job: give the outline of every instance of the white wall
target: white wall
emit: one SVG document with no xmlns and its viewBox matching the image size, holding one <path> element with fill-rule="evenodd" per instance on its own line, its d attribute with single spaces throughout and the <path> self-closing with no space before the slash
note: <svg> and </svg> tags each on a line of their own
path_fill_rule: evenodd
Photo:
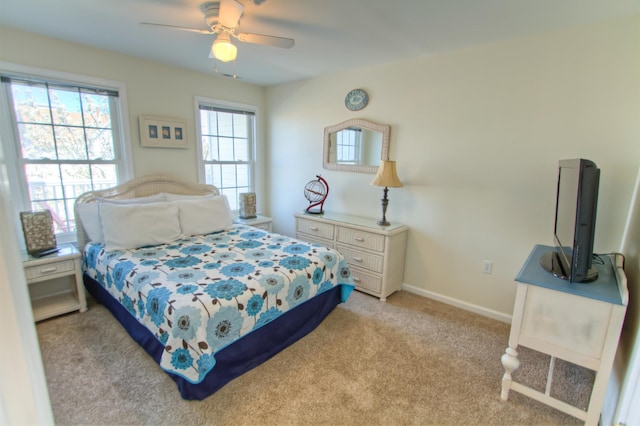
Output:
<svg viewBox="0 0 640 426">
<path fill-rule="evenodd" d="M 0 38 L 3 42 L 0 51 L 0 61 L 103 79 L 125 82 L 127 89 L 131 140 L 135 176 L 153 173 L 166 173 L 192 180 L 197 180 L 195 137 L 195 96 L 257 106 L 260 113 L 264 108 L 264 89 L 235 80 L 193 72 L 107 51 L 39 36 L 35 34 L 0 26 Z M 187 119 L 190 144 L 188 149 L 141 148 L 138 126 L 138 115 L 157 115 Z M 258 167 L 256 183 L 259 195 L 264 190 L 265 168 L 262 162 Z M 257 128 L 258 140 L 264 140 L 264 122 L 258 114 Z M 262 207 L 263 197 L 258 197 L 258 207 Z M 265 146 L 261 145 L 256 148 L 261 153 Z"/>
<path fill-rule="evenodd" d="M 18 248 L 14 210 L 11 206 L 11 199 L 6 168 L 7 160 L 0 142 L 0 233 L 2 242 L 0 246 L 0 299 L 2 303 L 0 315 L 2 350 L 0 350 L 0 424 L 5 425 L 54 424 L 44 370 L 32 312 L 29 308 L 29 299 L 26 281 Z"/>
<path fill-rule="evenodd" d="M 373 176 L 322 170 L 322 128 L 353 117 L 392 125 L 390 158 L 397 161 L 398 173 L 406 187 L 390 189 L 387 218 L 410 226 L 404 284 L 426 294 L 436 294 L 509 317 L 512 312 L 515 289 L 513 279 L 535 243 L 551 244 L 558 159 L 583 157 L 593 160 L 602 169 L 595 252 L 618 251 L 639 163 L 640 109 L 640 17 L 584 27 L 369 68 L 268 88 L 267 97 L 271 206 L 275 232 L 295 234 L 293 215 L 308 206 L 301 188 L 318 173 L 329 181 L 331 191 L 324 209 L 379 218 L 381 188 L 368 186 Z M 344 96 L 353 88 L 365 88 L 371 100 L 363 111 L 351 112 L 344 107 Z M 491 276 L 480 272 L 484 259 L 495 262 Z"/>
<path fill-rule="evenodd" d="M 638 331 L 640 324 L 640 168 L 636 180 L 633 200 L 621 246 L 621 251 L 625 256 L 625 273 L 627 277 L 630 300 L 627 311 L 620 341 L 609 383 L 609 387 L 602 414 L 602 424 L 624 424 L 631 425 L 640 424 L 640 411 L 637 403 L 640 396 L 640 335 Z"/>
</svg>

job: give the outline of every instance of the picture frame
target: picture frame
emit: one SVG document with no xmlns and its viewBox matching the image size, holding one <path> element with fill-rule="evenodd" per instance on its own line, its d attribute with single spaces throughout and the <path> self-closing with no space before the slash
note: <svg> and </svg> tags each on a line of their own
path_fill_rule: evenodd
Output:
<svg viewBox="0 0 640 426">
<path fill-rule="evenodd" d="M 239 193 L 239 219 L 252 219 L 257 217 L 256 210 L 256 192 L 250 192 L 246 193 Z"/>
<path fill-rule="evenodd" d="M 186 120 L 177 118 L 147 115 L 140 115 L 139 120 L 140 142 L 142 147 L 159 148 L 188 148 L 187 128 L 187 124 Z"/>
<path fill-rule="evenodd" d="M 30 211 L 20 212 L 20 216 L 27 252 L 31 255 L 37 255 L 41 252 L 56 248 L 57 245 L 51 212 L 48 209 L 43 211 Z"/>
</svg>

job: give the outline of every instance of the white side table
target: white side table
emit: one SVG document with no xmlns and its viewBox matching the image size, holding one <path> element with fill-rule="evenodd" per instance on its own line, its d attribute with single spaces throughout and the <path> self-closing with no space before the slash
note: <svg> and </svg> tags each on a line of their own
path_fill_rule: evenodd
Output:
<svg viewBox="0 0 640 426">
<path fill-rule="evenodd" d="M 507 401 L 510 389 L 585 421 L 586 425 L 597 425 L 600 416 L 629 298 L 624 270 L 618 258 L 613 262 L 609 256 L 602 256 L 604 264 L 594 264 L 598 272 L 597 280 L 587 283 L 570 283 L 554 276 L 544 270 L 540 264 L 540 257 L 553 247 L 536 245 L 516 278 L 518 284 L 508 348 L 502 358 L 505 373 L 502 379 L 501 399 Z M 587 410 L 581 409 L 551 396 L 554 364 L 556 357 L 592 370 L 596 373 Z M 518 346 L 524 346 L 551 356 L 545 392 L 540 392 L 513 380 L 512 374 L 520 365 L 517 350 Z"/>
<path fill-rule="evenodd" d="M 265 216 L 261 215 L 257 215 L 256 218 L 246 219 L 242 219 L 238 217 L 234 218 L 234 223 L 243 224 L 255 227 L 271 232 L 272 230 L 272 218 Z"/>
<path fill-rule="evenodd" d="M 33 257 L 22 251 L 22 258 L 26 279 L 28 285 L 44 282 L 63 277 L 69 277 L 72 284 L 68 290 L 55 292 L 36 298 L 32 298 L 32 307 L 35 321 L 38 321 L 55 316 L 78 310 L 82 312 L 88 311 L 82 276 L 82 257 L 79 251 L 71 244 L 63 244 L 57 247 L 61 250 L 54 254 L 40 258 Z"/>
</svg>

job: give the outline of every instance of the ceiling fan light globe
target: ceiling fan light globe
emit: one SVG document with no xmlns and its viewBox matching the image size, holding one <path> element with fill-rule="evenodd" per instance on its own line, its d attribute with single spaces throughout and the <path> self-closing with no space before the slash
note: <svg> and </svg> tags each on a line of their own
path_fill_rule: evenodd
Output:
<svg viewBox="0 0 640 426">
<path fill-rule="evenodd" d="M 218 37 L 214 42 L 212 46 L 212 53 L 215 58 L 223 62 L 227 62 L 235 60 L 237 55 L 237 47 L 231 43 L 229 39 Z"/>
</svg>

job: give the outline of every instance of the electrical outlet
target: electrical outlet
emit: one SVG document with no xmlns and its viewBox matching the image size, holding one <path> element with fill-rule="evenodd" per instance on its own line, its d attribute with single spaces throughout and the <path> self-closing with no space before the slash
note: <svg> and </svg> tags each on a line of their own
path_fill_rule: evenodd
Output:
<svg viewBox="0 0 640 426">
<path fill-rule="evenodd" d="M 493 262 L 488 260 L 484 260 L 482 264 L 482 272 L 486 274 L 491 274 L 492 272 L 492 268 Z"/>
</svg>

